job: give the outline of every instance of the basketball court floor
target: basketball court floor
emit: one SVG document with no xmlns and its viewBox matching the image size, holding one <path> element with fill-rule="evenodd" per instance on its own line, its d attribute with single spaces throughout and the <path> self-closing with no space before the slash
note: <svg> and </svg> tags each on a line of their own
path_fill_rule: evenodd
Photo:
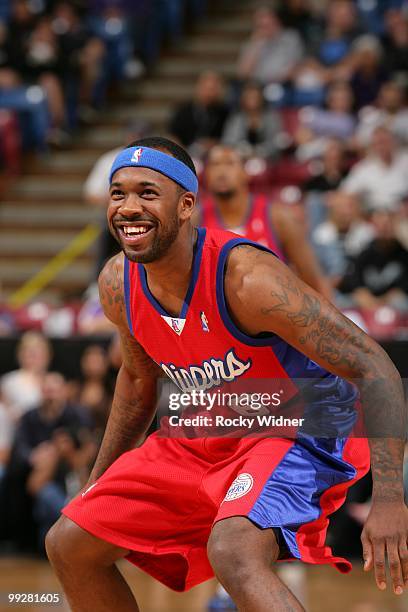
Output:
<svg viewBox="0 0 408 612">
<path fill-rule="evenodd" d="M 303 573 L 297 566 L 288 571 L 289 563 L 282 566 L 288 583 L 294 585 L 295 589 L 302 593 L 307 612 L 408 612 L 408 593 L 396 598 L 390 591 L 381 594 L 375 587 L 372 576 L 365 574 L 356 564 L 352 573 L 346 576 L 329 567 L 307 567 Z M 10 612 L 17 609 L 26 612 L 69 612 L 69 607 L 65 602 L 59 604 L 8 604 L 7 594 L 11 592 L 16 593 L 61 593 L 61 589 L 47 562 L 32 559 L 10 558 L 0 558 L 0 612 Z M 136 595 L 142 612 L 205 612 L 207 601 L 214 591 L 216 581 L 209 581 L 184 594 L 177 594 L 164 587 L 124 560 L 119 566 Z M 89 608 L 90 612 L 95 612 L 90 601 Z"/>
</svg>

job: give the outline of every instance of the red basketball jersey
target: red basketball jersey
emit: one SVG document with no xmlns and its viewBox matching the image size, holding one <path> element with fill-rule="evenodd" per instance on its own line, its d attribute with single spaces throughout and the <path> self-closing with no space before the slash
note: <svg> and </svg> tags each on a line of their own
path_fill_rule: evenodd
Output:
<svg viewBox="0 0 408 612">
<path fill-rule="evenodd" d="M 251 240 L 269 248 L 284 261 L 285 259 L 281 244 L 273 225 L 270 212 L 270 203 L 265 194 L 258 194 L 250 196 L 248 211 L 247 215 L 242 227 L 233 229 L 234 232 Z M 217 207 L 213 199 L 209 195 L 201 201 L 201 222 L 202 226 L 213 229 L 227 230 Z"/>
<path fill-rule="evenodd" d="M 149 291 L 145 266 L 125 260 L 125 292 L 128 321 L 131 332 L 147 353 L 182 391 L 187 392 L 195 389 L 210 390 L 250 378 L 269 380 L 278 379 L 280 387 L 284 387 L 286 401 L 297 393 L 296 379 L 306 379 L 314 381 L 324 389 L 323 395 L 331 395 L 331 411 L 335 396 L 342 405 L 353 405 L 356 395 L 356 389 L 343 380 L 325 370 L 276 335 L 265 335 L 255 338 L 243 333 L 235 324 L 229 314 L 224 293 L 224 280 L 226 260 L 231 249 L 240 244 L 251 244 L 268 252 L 268 249 L 230 232 L 197 228 L 198 238 L 195 247 L 191 279 L 179 317 L 174 317 L 168 313 Z M 322 419 L 324 401 L 319 394 L 318 401 Z M 343 424 L 352 422 L 343 416 Z"/>
</svg>

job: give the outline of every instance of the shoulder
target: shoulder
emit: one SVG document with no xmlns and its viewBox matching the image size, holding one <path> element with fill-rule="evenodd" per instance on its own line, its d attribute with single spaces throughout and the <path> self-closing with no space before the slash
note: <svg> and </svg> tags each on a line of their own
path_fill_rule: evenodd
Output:
<svg viewBox="0 0 408 612">
<path fill-rule="evenodd" d="M 19 370 L 13 370 L 1 376 L 0 380 L 1 384 L 9 384 L 14 382 L 18 379 L 21 374 Z"/>
<path fill-rule="evenodd" d="M 124 282 L 124 256 L 122 252 L 113 257 L 106 263 L 99 276 L 98 283 L 100 299 L 103 310 L 108 319 L 119 326 L 125 323 L 125 313 Z"/>
<path fill-rule="evenodd" d="M 292 238 L 300 238 L 305 235 L 305 229 L 301 222 L 292 209 L 289 206 L 276 201 L 270 209 L 270 216 L 273 226 L 277 233 L 280 240 L 284 243 Z"/>
<path fill-rule="evenodd" d="M 267 280 L 276 269 L 283 265 L 276 256 L 271 253 L 247 244 L 235 246 L 229 253 L 226 266 L 225 281 L 225 291 L 228 302 L 233 301 L 245 301 L 247 295 L 252 300 L 262 292 L 267 282 Z"/>
<path fill-rule="evenodd" d="M 277 200 L 270 206 L 270 202 L 266 202 L 270 207 L 270 215 L 274 224 L 281 225 L 285 227 L 290 223 L 294 221 L 295 217 L 291 209 L 286 205 Z"/>
</svg>

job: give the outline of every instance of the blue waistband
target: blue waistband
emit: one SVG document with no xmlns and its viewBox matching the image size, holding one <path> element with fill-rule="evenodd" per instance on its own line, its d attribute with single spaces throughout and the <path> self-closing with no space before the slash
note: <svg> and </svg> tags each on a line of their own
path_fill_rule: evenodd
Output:
<svg viewBox="0 0 408 612">
<path fill-rule="evenodd" d="M 158 171 L 176 182 L 188 191 L 197 194 L 198 188 L 198 180 L 196 175 L 192 172 L 188 166 L 179 160 L 163 152 L 146 147 L 129 147 L 121 151 L 115 159 L 111 168 L 109 179 L 110 184 L 114 173 L 120 169 L 126 167 L 146 167 Z"/>
</svg>

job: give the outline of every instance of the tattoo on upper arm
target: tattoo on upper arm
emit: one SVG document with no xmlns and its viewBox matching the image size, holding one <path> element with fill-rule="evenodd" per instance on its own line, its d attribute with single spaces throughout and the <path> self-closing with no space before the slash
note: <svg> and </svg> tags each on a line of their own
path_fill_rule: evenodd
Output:
<svg viewBox="0 0 408 612">
<path fill-rule="evenodd" d="M 357 372 L 361 375 L 366 372 L 369 366 L 373 367 L 368 358 L 374 354 L 371 344 L 347 318 L 337 315 L 336 311 L 324 310 L 323 305 L 323 300 L 318 296 L 300 289 L 293 278 L 279 276 L 275 279 L 277 287 L 270 294 L 273 299 L 273 305 L 261 308 L 262 315 L 267 315 L 277 312 L 283 312 L 291 323 L 302 330 L 299 336 L 299 342 L 303 345 L 309 344 L 315 348 L 317 355 L 331 365 L 343 365 Z"/>
<path fill-rule="evenodd" d="M 115 257 L 108 261 L 100 276 L 99 287 L 100 299 L 104 312 L 109 312 L 116 315 L 114 319 L 122 317 L 125 313 L 124 289 L 123 274 L 123 268 L 117 258 Z"/>
</svg>

